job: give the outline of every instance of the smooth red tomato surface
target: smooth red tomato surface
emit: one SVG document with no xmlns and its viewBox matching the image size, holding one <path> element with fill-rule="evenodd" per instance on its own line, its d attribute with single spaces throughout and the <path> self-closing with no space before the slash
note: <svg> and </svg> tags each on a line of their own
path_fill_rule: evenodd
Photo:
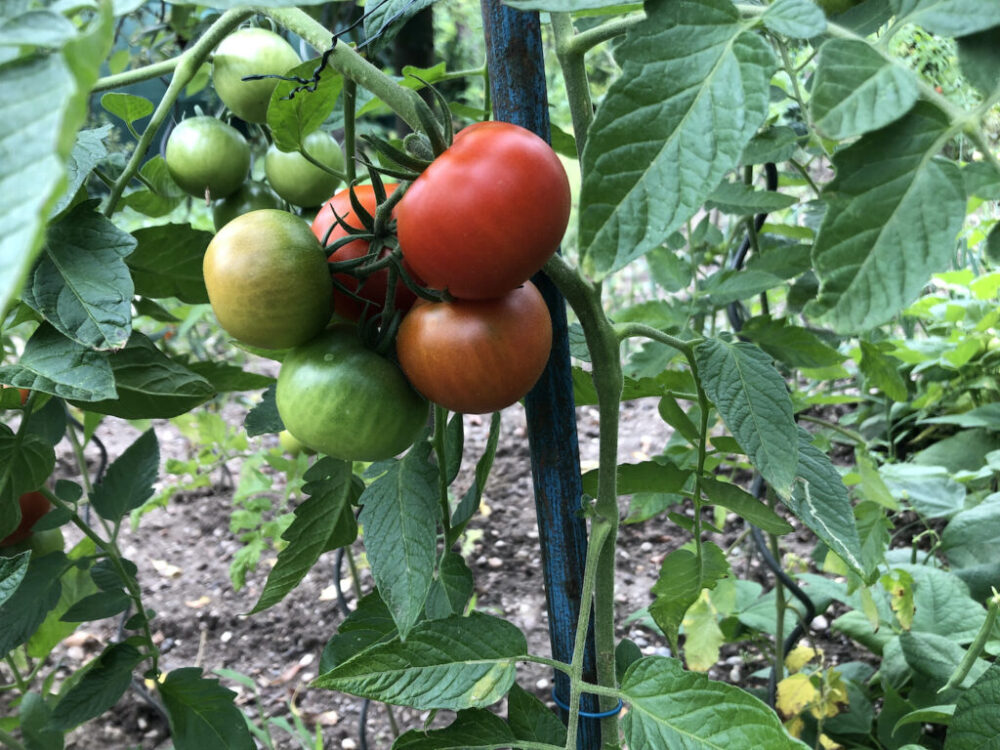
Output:
<svg viewBox="0 0 1000 750">
<path fill-rule="evenodd" d="M 482 122 L 460 131 L 451 147 L 438 157 L 414 182 L 397 208 L 398 236 L 403 253 L 418 275 L 431 287 L 448 290 L 453 296 L 464 299 L 497 298 L 531 278 L 556 250 L 567 226 L 571 203 L 569 182 L 561 162 L 548 144 L 530 131 L 510 123 Z"/>
<path fill-rule="evenodd" d="M 499 298 L 482 300 L 457 300 L 450 302 L 418 302 L 402 321 L 397 338 L 397 354 L 402 369 L 414 387 L 428 399 L 455 412 L 484 413 L 495 411 L 515 403 L 528 392 L 542 374 L 548 360 L 552 341 L 551 318 L 541 294 L 533 284 L 528 282 Z"/>
<path fill-rule="evenodd" d="M 0 541 L 0 547 L 6 547 L 20 542 L 29 537 L 32 527 L 40 518 L 48 512 L 51 506 L 47 498 L 40 492 L 29 492 L 20 496 L 19 501 L 21 513 L 21 520 L 16 530 Z"/>
<path fill-rule="evenodd" d="M 337 193 L 322 206 L 312 224 L 312 230 L 318 239 L 328 246 L 349 234 L 337 220 L 337 216 L 353 228 L 364 229 L 362 222 L 353 209 L 348 189 Z M 354 277 L 346 273 L 334 274 L 334 278 L 342 285 L 370 303 L 367 307 L 369 317 L 382 310 L 386 297 L 388 278 L 388 269 L 374 273 L 368 277 L 363 285 Z M 360 320 L 366 307 L 363 303 L 344 293 L 335 287 L 333 299 L 334 311 L 342 317 L 355 321 Z M 341 247 L 329 255 L 329 261 L 344 261 L 362 257 L 368 253 L 369 243 L 364 240 L 356 240 Z M 394 301 L 395 309 L 403 312 L 408 311 L 416 300 L 416 295 L 400 281 L 396 285 Z M 359 185 L 354 188 L 356 197 L 366 211 L 373 217 L 377 206 L 373 187 L 369 185 Z M 399 185 L 385 184 L 386 194 L 391 195 Z"/>
</svg>

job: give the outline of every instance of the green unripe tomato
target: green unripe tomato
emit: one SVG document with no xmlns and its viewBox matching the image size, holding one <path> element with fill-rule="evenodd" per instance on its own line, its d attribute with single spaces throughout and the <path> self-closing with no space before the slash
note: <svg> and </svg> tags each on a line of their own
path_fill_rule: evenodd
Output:
<svg viewBox="0 0 1000 750">
<path fill-rule="evenodd" d="M 40 557 L 53 552 L 65 550 L 65 542 L 63 533 L 61 528 L 54 528 L 33 533 L 28 541 L 33 557 Z"/>
<path fill-rule="evenodd" d="M 268 209 L 284 209 L 285 205 L 283 200 L 268 186 L 264 182 L 247 181 L 233 194 L 214 203 L 212 211 L 214 224 L 216 231 L 237 217 L 255 210 Z"/>
<path fill-rule="evenodd" d="M 278 437 L 280 446 L 284 452 L 294 457 L 304 453 L 307 455 L 312 455 L 316 452 L 302 444 L 299 440 L 286 429 L 281 431 Z"/>
<path fill-rule="evenodd" d="M 170 175 L 185 192 L 204 199 L 207 191 L 211 198 L 224 198 L 235 192 L 245 182 L 250 166 L 250 148 L 239 131 L 214 117 L 196 116 L 184 120 L 175 126 L 167 141 L 165 160 Z"/>
<path fill-rule="evenodd" d="M 283 360 L 276 387 L 276 405 L 285 427 L 303 444 L 317 451 L 342 460 L 377 461 L 397 455 L 413 444 L 426 423 L 428 403 L 414 391 L 397 365 L 364 346 L 354 325 L 334 325 L 307 343 L 290 351 Z"/>
<path fill-rule="evenodd" d="M 242 81 L 243 77 L 251 75 L 281 75 L 300 63 L 300 57 L 288 42 L 274 32 L 260 28 L 245 28 L 232 33 L 220 43 L 214 54 L 212 76 L 215 89 L 220 98 L 231 111 L 247 122 L 264 123 L 271 95 L 278 82 L 275 78 L 250 81 Z"/>
<path fill-rule="evenodd" d="M 341 180 L 311 163 L 300 152 L 281 152 L 273 143 L 265 155 L 265 171 L 268 182 L 281 197 L 294 205 L 308 208 L 320 205 L 334 193 Z M 310 134 L 304 139 L 304 148 L 313 158 L 337 171 L 344 171 L 344 157 L 340 145 L 327 133 L 318 131 Z"/>
<path fill-rule="evenodd" d="M 223 227 L 210 242 L 203 259 L 203 274 L 211 306 L 222 328 L 232 336 L 243 343 L 268 349 L 282 349 L 302 345 L 324 329 L 331 316 L 332 283 L 324 250 L 305 221 L 286 211 L 265 209 L 250 212 L 237 217 Z"/>
</svg>

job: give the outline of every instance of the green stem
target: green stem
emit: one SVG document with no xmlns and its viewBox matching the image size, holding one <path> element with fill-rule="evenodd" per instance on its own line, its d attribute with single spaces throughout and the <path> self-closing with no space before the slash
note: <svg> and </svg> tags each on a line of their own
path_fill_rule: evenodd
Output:
<svg viewBox="0 0 1000 750">
<path fill-rule="evenodd" d="M 350 547 L 345 548 L 345 555 L 347 559 L 352 585 L 356 600 L 360 601 L 363 595 L 359 573 L 356 562 Z"/>
<path fill-rule="evenodd" d="M 601 44 L 625 33 L 630 29 L 647 19 L 644 13 L 639 13 L 613 19 L 593 28 L 578 33 L 568 42 L 567 49 L 572 53 L 582 55 L 591 49 Z"/>
<path fill-rule="evenodd" d="M 832 422 L 810 415 L 800 413 L 795 416 L 798 421 L 804 421 L 816 424 L 832 430 L 842 435 L 857 444 L 863 446 L 867 444 L 867 440 L 859 433 Z"/>
<path fill-rule="evenodd" d="M 784 586 L 780 578 L 777 578 L 775 584 L 775 602 L 777 618 L 775 636 L 774 670 L 779 677 L 779 683 L 784 677 L 784 621 L 787 605 L 784 594 Z M 772 554 L 780 566 L 781 560 L 781 554 L 778 539 L 774 534 L 768 534 L 769 544 Z"/>
<path fill-rule="evenodd" d="M 799 172 L 816 195 L 818 199 L 821 196 L 821 191 L 809 174 L 807 170 L 804 166 L 794 159 L 788 159 L 789 163 Z"/>
<path fill-rule="evenodd" d="M 345 166 L 347 177 L 347 185 L 351 187 L 357 177 L 355 124 L 357 95 L 357 85 L 352 79 L 345 79 L 343 90 L 344 143 Z"/>
<path fill-rule="evenodd" d="M 8 665 L 12 672 L 14 681 L 18 689 L 22 694 L 27 692 L 29 687 L 28 683 L 24 679 L 17 667 L 12 657 L 9 655 L 4 657 L 4 660 Z"/>
<path fill-rule="evenodd" d="M 306 160 L 321 170 L 343 182 L 347 182 L 348 176 L 343 172 L 339 171 L 320 161 L 306 151 L 304 147 L 299 150 L 299 152 Z"/>
<path fill-rule="evenodd" d="M 960 685 L 967 676 L 982 652 L 987 642 L 992 635 L 993 629 L 1000 607 L 1000 596 L 994 588 L 992 598 L 988 601 L 986 618 L 975 639 L 966 652 L 962 660 L 947 682 L 938 692 L 939 694 Z"/>
<path fill-rule="evenodd" d="M 255 12 L 251 9 L 244 8 L 227 11 L 189 48 L 178 58 L 173 77 L 136 146 L 125 168 L 111 189 L 103 213 L 109 217 L 114 213 L 126 185 L 138 171 L 153 139 L 170 113 L 183 88 L 192 80 L 203 62 L 207 59 L 212 50 L 234 29 Z"/>
<path fill-rule="evenodd" d="M 0 730 L 0 744 L 13 750 L 26 750 L 26 747 L 22 743 L 15 739 L 12 735 L 1 729 Z"/>
<path fill-rule="evenodd" d="M 448 497 L 447 456 L 445 436 L 448 410 L 435 404 L 434 409 L 434 436 L 433 443 L 438 465 L 439 497 L 442 513 L 442 521 L 445 541 L 450 539 L 451 533 L 450 517 L 451 513 Z"/>
<path fill-rule="evenodd" d="M 117 89 L 172 73 L 183 55 L 179 55 L 166 60 L 160 61 L 137 69 L 107 76 L 99 79 L 91 90 L 92 93 Z"/>
<path fill-rule="evenodd" d="M 556 53 L 565 83 L 578 156 L 582 155 L 588 131 L 593 118 L 593 107 L 583 52 L 573 48 L 574 30 L 572 19 L 569 13 L 551 13 L 551 22 L 556 48 Z"/>
</svg>

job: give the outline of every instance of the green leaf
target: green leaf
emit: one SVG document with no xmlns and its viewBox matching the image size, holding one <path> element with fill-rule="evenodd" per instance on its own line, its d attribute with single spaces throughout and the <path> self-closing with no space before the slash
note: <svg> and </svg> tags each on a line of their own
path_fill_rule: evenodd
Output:
<svg viewBox="0 0 1000 750">
<path fill-rule="evenodd" d="M 12 649 L 25 643 L 45 619 L 47 614 L 59 602 L 61 587 L 60 578 L 67 565 L 67 557 L 61 553 L 54 553 L 32 559 L 20 585 L 10 598 L 0 607 L 0 654 L 8 654 Z"/>
<path fill-rule="evenodd" d="M 971 598 L 968 587 L 952 573 L 924 565 L 892 565 L 892 571 L 903 571 L 914 580 L 914 598 L 915 612 L 912 623 L 912 630 L 945 636 L 957 643 L 969 643 L 975 638 L 986 617 L 986 612 L 982 605 Z"/>
<path fill-rule="evenodd" d="M 640 492 L 677 492 L 683 488 L 691 474 L 690 470 L 681 469 L 667 459 L 659 456 L 657 459 L 636 464 L 620 464 L 617 468 L 617 491 L 619 495 L 632 494 Z M 582 477 L 582 490 L 596 498 L 598 490 L 598 478 L 599 470 L 595 469 L 584 473 Z"/>
<path fill-rule="evenodd" d="M 317 678 L 311 686 L 340 691 L 396 705 L 406 705 L 419 710 L 442 708 L 457 710 L 491 705 L 503 697 L 514 682 L 517 660 L 528 652 L 524 635 L 512 624 L 485 614 L 475 612 L 467 617 L 455 617 L 421 622 L 412 628 L 405 643 L 398 638 L 372 646 Z"/>
<path fill-rule="evenodd" d="M 958 57 L 962 73 L 968 80 L 973 85 L 985 95 L 991 94 L 998 85 L 997 72 L 1000 67 L 1000 25 L 977 33 L 956 39 L 958 47 Z"/>
<path fill-rule="evenodd" d="M 746 322 L 740 333 L 775 359 L 791 367 L 802 368 L 825 368 L 842 363 L 847 358 L 826 343 L 810 330 L 793 325 L 787 318 L 775 320 L 765 316 L 757 316 Z"/>
<path fill-rule="evenodd" d="M 274 137 L 274 143 L 281 152 L 298 152 L 306 136 L 318 129 L 332 112 L 343 85 L 343 77 L 329 65 L 320 73 L 318 82 L 309 84 L 311 90 L 304 90 L 302 84 L 292 81 L 279 81 L 273 91 L 267 113 L 267 124 Z M 296 76 L 312 81 L 316 70 L 320 67 L 321 60 L 317 58 L 305 62 L 286 72 L 286 76 Z"/>
<path fill-rule="evenodd" d="M 508 694 L 508 723 L 516 738 L 521 741 L 542 742 L 558 746 L 565 746 L 567 739 L 566 727 L 557 715 L 547 708 L 544 703 L 515 683 Z"/>
<path fill-rule="evenodd" d="M 453 544 L 459 537 L 469 521 L 480 507 L 483 491 L 491 470 L 498 445 L 501 423 L 500 412 L 494 412 L 491 417 L 490 427 L 485 448 L 483 454 L 477 462 L 473 482 L 454 511 L 451 518 L 452 532 L 448 540 L 448 544 Z"/>
<path fill-rule="evenodd" d="M 923 518 L 950 518 L 964 507 L 967 493 L 965 486 L 953 479 L 944 467 L 916 465 L 905 463 L 883 465 L 879 472 L 886 485 L 894 497 L 904 501 Z"/>
<path fill-rule="evenodd" d="M 389 642 L 399 636 L 389 610 L 375 590 L 360 599 L 355 610 L 349 614 L 339 626 L 335 635 L 327 642 L 320 659 L 319 670 L 321 674 L 327 672 L 352 658 L 357 654 L 379 643 Z"/>
<path fill-rule="evenodd" d="M 23 493 L 37 490 L 48 479 L 55 465 L 55 454 L 52 445 L 39 436 L 29 433 L 18 437 L 6 424 L 0 424 L 0 534 L 2 539 L 17 528 L 21 517 L 18 499 Z"/>
<path fill-rule="evenodd" d="M 898 22 L 914 23 L 933 33 L 944 36 L 962 36 L 1000 25 L 1000 5 L 992 3 L 982 3 L 977 0 L 888 0 Z"/>
<path fill-rule="evenodd" d="M 576 12 L 599 9 L 617 9 L 623 7 L 630 10 L 639 5 L 638 3 L 627 3 L 622 0 L 508 0 L 503 4 L 524 11 L 569 12 Z"/>
<path fill-rule="evenodd" d="M 272 384 L 265 390 L 260 402 L 250 409 L 245 419 L 244 424 L 248 436 L 252 437 L 270 433 L 278 433 L 285 429 L 276 407 L 275 394 L 276 386 Z"/>
<path fill-rule="evenodd" d="M 956 706 L 952 704 L 927 707 L 909 712 L 899 719 L 894 726 L 894 735 L 895 730 L 911 724 L 917 724 L 934 723 L 948 726 L 955 711 Z"/>
<path fill-rule="evenodd" d="M 935 443 L 914 455 L 911 459 L 913 463 L 930 466 L 942 466 L 952 473 L 963 471 L 976 472 L 989 463 L 986 455 L 995 450 L 1000 450 L 1000 434 L 983 429 L 966 429 Z"/>
<path fill-rule="evenodd" d="M 78 36 L 69 41 L 61 54 L 30 54 L 0 65 L 0 89 L 5 93 L 0 108 L 0 205 L 5 206 L 0 221 L 0 308 L 6 309 L 42 245 L 48 218 L 67 185 L 66 161 L 72 152 L 76 132 L 86 119 L 89 92 L 110 47 L 114 30 L 112 16 L 105 2 Z"/>
<path fill-rule="evenodd" d="M 428 459 L 430 443 L 419 439 L 402 460 L 391 462 L 386 472 L 366 488 L 361 498 L 362 510 L 359 519 L 365 530 L 365 546 L 375 583 L 392 614 L 401 635 L 405 639 L 423 611 L 426 598 L 432 584 L 437 545 L 436 532 L 439 512 L 437 488 L 437 469 Z"/>
<path fill-rule="evenodd" d="M 792 38 L 809 39 L 823 33 L 826 29 L 826 18 L 822 10 L 811 0 L 776 0 L 764 13 L 762 17 L 765 26 L 772 31 Z"/>
<path fill-rule="evenodd" d="M 247 750 L 253 747 L 245 719 L 234 703 L 236 693 L 221 686 L 218 680 L 203 677 L 201 668 L 188 667 L 171 670 L 158 688 L 169 718 L 172 742 L 177 750 L 204 750 L 211 747 L 220 750 Z"/>
<path fill-rule="evenodd" d="M 117 399 L 93 400 L 80 407 L 92 412 L 111 415 L 126 419 L 155 418 L 170 418 L 185 413 L 215 395 L 215 390 L 208 381 L 167 356 L 142 334 L 134 331 L 125 348 L 107 357 L 114 375 Z"/>
<path fill-rule="evenodd" d="M 33 692 L 26 692 L 19 708 L 18 718 L 22 735 L 29 750 L 63 750 L 65 739 L 62 732 L 54 726 L 51 709 L 41 696 Z"/>
<path fill-rule="evenodd" d="M 784 209 L 793 205 L 798 201 L 795 197 L 777 192 L 756 190 L 742 182 L 723 182 L 713 190 L 707 199 L 707 207 L 716 208 L 725 213 L 743 216 L 758 213 L 768 213 Z"/>
<path fill-rule="evenodd" d="M 21 357 L 16 363 L 0 367 L 0 382 L 9 385 L 55 395 L 63 398 L 84 401 L 99 400 L 116 397 L 114 377 L 106 355 L 86 348 L 62 335 L 48 324 L 42 324 L 35 332 L 27 343 Z"/>
<path fill-rule="evenodd" d="M 281 601 L 288 592 L 294 589 L 323 553 L 330 549 L 351 544 L 357 535 L 357 528 L 350 502 L 353 497 L 351 463 L 324 456 L 306 471 L 303 491 L 310 497 L 295 509 L 295 518 L 281 537 L 289 544 L 279 552 L 276 564 L 269 573 L 264 589 L 250 614 L 261 611 Z"/>
<path fill-rule="evenodd" d="M 10 557 L 0 557 L 0 607 L 9 600 L 16 591 L 26 575 L 29 563 L 30 555 L 27 551 L 18 555 Z"/>
<path fill-rule="evenodd" d="M 841 333 L 866 330 L 888 320 L 918 296 L 932 272 L 948 267 L 953 254 L 955 241 L 964 219 L 966 198 L 961 174 L 953 163 L 934 158 L 949 127 L 948 117 L 929 104 L 919 103 L 901 122 L 864 136 L 832 157 L 838 177 L 827 186 L 828 206 L 813 251 L 814 267 L 821 282 L 819 296 L 805 308 L 809 317 L 822 317 Z"/>
<path fill-rule="evenodd" d="M 68 188 L 59 200 L 53 210 L 52 215 L 56 216 L 68 207 L 95 167 L 107 157 L 107 149 L 103 141 L 112 132 L 112 126 L 108 124 L 94 129 L 84 130 L 79 133 L 67 164 Z"/>
<path fill-rule="evenodd" d="M 945 685 L 965 655 L 965 650 L 948 636 L 918 631 L 903 631 L 899 636 L 900 646 L 907 665 L 915 672 L 915 677 L 923 684 L 935 690 Z M 989 663 L 978 658 L 964 684 L 970 683 L 979 677 L 987 670 Z"/>
<path fill-rule="evenodd" d="M 46 318 L 57 330 L 85 347 L 104 350 L 119 348 L 125 344 L 131 331 L 131 300 L 134 288 L 123 258 L 135 248 L 135 239 L 95 211 L 96 201 L 87 201 L 76 206 L 61 220 L 49 228 L 45 251 L 32 273 L 22 293 L 23 301 Z"/>
<path fill-rule="evenodd" d="M 131 603 L 131 598 L 122 592 L 106 592 L 102 591 L 83 598 L 70 607 L 60 618 L 63 622 L 76 623 L 99 620 L 115 616 L 125 611 Z"/>
<path fill-rule="evenodd" d="M 1000 712 L 993 710 L 1000 701 L 1000 663 L 995 663 L 959 696 L 945 741 L 944 750 L 971 750 L 975 748 L 986 750 L 1000 746 Z"/>
<path fill-rule="evenodd" d="M 879 389 L 890 399 L 897 402 L 904 402 L 908 400 L 908 392 L 905 380 L 899 371 L 900 361 L 884 353 L 875 345 L 863 340 L 860 342 L 861 356 L 858 368 L 864 376 L 869 386 L 873 386 Z"/>
<path fill-rule="evenodd" d="M 684 548 L 674 550 L 663 560 L 658 579 L 650 591 L 656 598 L 649 608 L 651 616 L 670 641 L 672 649 L 676 654 L 679 629 L 688 608 L 697 601 L 703 589 L 713 589 L 719 580 L 728 574 L 730 569 L 723 551 L 713 543 L 707 542 L 702 545 L 702 558 L 698 557 L 692 549 Z"/>
<path fill-rule="evenodd" d="M 719 481 L 709 477 L 702 477 L 701 486 L 710 503 L 727 508 L 767 533 L 777 535 L 784 535 L 793 531 L 793 527 L 749 493 L 732 483 Z"/>
<path fill-rule="evenodd" d="M 678 660 L 652 656 L 636 661 L 627 671 L 621 687 L 624 699 L 630 704 L 630 710 L 621 720 L 628 747 L 638 750 L 645 748 L 684 748 L 688 750 L 723 748 L 766 748 L 770 750 L 805 750 L 806 745 L 788 736 L 776 713 L 762 702 L 745 691 L 734 686 L 709 680 L 706 676 L 684 671 Z"/>
<path fill-rule="evenodd" d="M 275 383 L 274 377 L 246 371 L 239 366 L 217 361 L 195 361 L 184 364 L 186 369 L 207 380 L 217 393 L 256 390 L 267 388 Z"/>
<path fill-rule="evenodd" d="M 96 552 L 96 544 L 90 539 L 85 537 L 73 547 L 67 556 L 72 565 L 65 569 L 60 578 L 60 588 L 58 600 L 34 631 L 26 644 L 27 654 L 33 658 L 40 659 L 47 659 L 54 648 L 78 628 L 78 623 L 70 623 L 62 621 L 62 616 L 73 604 L 97 591 L 87 566 L 88 560 L 93 559 Z"/>
<path fill-rule="evenodd" d="M 364 27 L 366 40 L 374 40 L 366 46 L 370 54 L 376 54 L 378 50 L 383 49 L 399 34 L 405 24 L 418 13 L 431 6 L 436 0 L 390 0 L 373 6 L 364 16 Z"/>
<path fill-rule="evenodd" d="M 104 94 L 101 98 L 101 105 L 106 111 L 122 120 L 130 126 L 136 121 L 144 118 L 152 114 L 154 110 L 154 106 L 152 102 L 144 97 L 126 93 L 112 92 Z"/>
<path fill-rule="evenodd" d="M 931 417 L 918 420 L 919 424 L 951 424 L 966 428 L 984 427 L 994 431 L 1000 431 L 1000 403 L 991 403 L 959 413 L 943 415 L 938 417 Z"/>
<path fill-rule="evenodd" d="M 440 619 L 454 615 L 463 615 L 474 590 L 473 576 L 461 555 L 455 552 L 449 551 L 442 558 L 437 577 L 434 581 L 427 597 L 425 608 L 427 619 Z"/>
<path fill-rule="evenodd" d="M 740 271 L 726 270 L 710 279 L 703 289 L 710 295 L 712 304 L 720 307 L 741 300 L 750 298 L 768 290 L 783 285 L 783 280 L 780 276 L 759 270 L 745 269 Z"/>
<path fill-rule="evenodd" d="M 962 568 L 996 562 L 996 552 L 1000 543 L 1000 495 L 995 494 L 990 496 L 978 506 L 959 512 L 951 519 L 941 534 L 941 549 L 946 555 L 951 565 Z"/>
<path fill-rule="evenodd" d="M 773 126 L 755 135 L 745 147 L 739 163 L 745 165 L 764 164 L 768 162 L 779 163 L 785 161 L 794 155 L 800 136 L 791 128 L 787 126 Z"/>
<path fill-rule="evenodd" d="M 72 22 L 61 14 L 50 10 L 37 9 L 18 14 L 4 21 L 0 28 L 0 45 L 7 46 L 36 45 L 40 47 L 60 48 L 76 35 L 76 28 Z"/>
<path fill-rule="evenodd" d="M 154 485 L 158 477 L 159 463 L 159 444 L 154 430 L 150 428 L 137 439 L 111 464 L 101 482 L 94 487 L 90 501 L 97 513 L 103 518 L 117 523 L 129 512 L 141 506 L 154 493 Z"/>
<path fill-rule="evenodd" d="M 865 41 L 844 39 L 830 39 L 820 49 L 810 105 L 810 113 L 815 125 L 829 138 L 840 140 L 878 129 L 900 118 L 912 108 L 919 95 L 916 77 L 911 71 L 890 61 Z"/>
<path fill-rule="evenodd" d="M 579 234 L 586 270 L 601 278 L 654 248 L 692 216 L 729 170 L 736 166 L 745 146 L 758 130 L 768 111 L 769 82 L 775 63 L 770 47 L 758 34 L 745 30 L 737 9 L 727 0 L 657 0 L 646 3 L 647 20 L 632 28 L 615 52 L 623 72 L 608 90 L 591 127 L 582 160 L 583 174 L 579 215 Z"/>
<path fill-rule="evenodd" d="M 458 713 L 453 723 L 443 729 L 425 730 L 410 730 L 399 737 L 392 743 L 392 750 L 489 750 L 501 747 L 516 747 L 515 740 L 520 738 L 515 736 L 509 727 L 500 717 L 485 709 L 469 709 Z"/>
<path fill-rule="evenodd" d="M 695 350 L 702 385 L 735 438 L 768 483 L 783 497 L 790 495 L 798 461 L 798 442 L 791 401 L 784 380 L 774 367 L 770 358 L 754 345 L 743 342 L 730 343 L 715 338 L 699 343 Z"/>
<path fill-rule="evenodd" d="M 135 235 L 138 245 L 126 261 L 132 273 L 136 293 L 151 298 L 175 297 L 188 304 L 201 304 L 209 301 L 204 281 L 202 266 L 204 254 L 213 236 L 210 232 L 193 229 L 189 224 L 168 224 L 136 230 Z"/>
<path fill-rule="evenodd" d="M 132 671 L 144 658 L 139 650 L 127 643 L 117 643 L 109 646 L 95 659 L 85 667 L 86 671 L 81 679 L 77 682 L 61 697 L 54 710 L 55 724 L 59 729 L 66 731 L 107 711 L 122 697 L 131 684 Z"/>
<path fill-rule="evenodd" d="M 849 568 L 859 575 L 866 578 L 873 567 L 866 565 L 862 554 L 861 543 L 847 490 L 839 473 L 828 457 L 811 443 L 811 436 L 801 429 L 798 434 L 798 466 L 796 472 L 798 480 L 790 497 L 782 500 L 790 511 L 845 562 Z"/>
<path fill-rule="evenodd" d="M 168 214 L 179 205 L 186 195 L 183 191 L 173 180 L 162 157 L 156 155 L 141 167 L 140 174 L 153 189 L 143 187 L 123 195 L 122 202 L 129 207 L 147 216 L 158 217 Z M 141 228 L 137 233 L 137 238 L 142 236 Z M 186 225 L 177 225 L 183 227 L 191 228 Z"/>
</svg>

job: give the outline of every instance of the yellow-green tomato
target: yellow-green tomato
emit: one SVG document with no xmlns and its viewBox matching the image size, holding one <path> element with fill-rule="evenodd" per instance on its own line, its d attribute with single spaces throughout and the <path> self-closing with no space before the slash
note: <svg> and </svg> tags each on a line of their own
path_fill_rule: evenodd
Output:
<svg viewBox="0 0 1000 750">
<path fill-rule="evenodd" d="M 312 455 L 316 452 L 302 444 L 299 440 L 286 429 L 281 431 L 278 437 L 280 446 L 284 452 L 294 457 L 304 453 L 307 455 Z"/>
<path fill-rule="evenodd" d="M 212 308 L 224 330 L 242 343 L 268 349 L 283 349 L 304 344 L 324 329 L 331 316 L 332 283 L 324 250 L 305 221 L 286 211 L 263 209 L 238 216 L 217 232 L 207 248 L 203 263 L 204 279 Z"/>
<path fill-rule="evenodd" d="M 268 182 L 281 197 L 294 205 L 308 208 L 320 205 L 333 194 L 340 183 L 340 179 L 310 162 L 299 152 L 282 152 L 273 143 L 265 155 L 265 171 Z M 317 131 L 306 136 L 303 143 L 305 151 L 318 161 L 339 172 L 344 170 L 344 157 L 340 146 L 328 133 Z"/>
<path fill-rule="evenodd" d="M 232 33 L 220 43 L 214 54 L 212 76 L 215 89 L 220 98 L 232 112 L 245 121 L 257 123 L 265 122 L 271 95 L 278 82 L 276 78 L 247 81 L 241 80 L 247 75 L 282 75 L 301 62 L 299 56 L 289 43 L 276 33 L 262 28 L 245 28 Z"/>
<path fill-rule="evenodd" d="M 174 181 L 186 192 L 197 197 L 203 198 L 207 195 L 213 199 L 224 198 L 238 190 L 247 177 L 250 165 L 250 149 L 242 134 L 231 126 L 213 117 L 205 116 L 196 116 L 184 120 L 175 126 L 167 141 L 165 159 L 168 170 Z"/>
<path fill-rule="evenodd" d="M 226 198 L 215 202 L 212 209 L 214 226 L 217 231 L 236 217 L 254 210 L 267 209 L 283 209 L 285 205 L 283 200 L 268 186 L 264 182 L 247 181 L 234 193 Z"/>
</svg>

